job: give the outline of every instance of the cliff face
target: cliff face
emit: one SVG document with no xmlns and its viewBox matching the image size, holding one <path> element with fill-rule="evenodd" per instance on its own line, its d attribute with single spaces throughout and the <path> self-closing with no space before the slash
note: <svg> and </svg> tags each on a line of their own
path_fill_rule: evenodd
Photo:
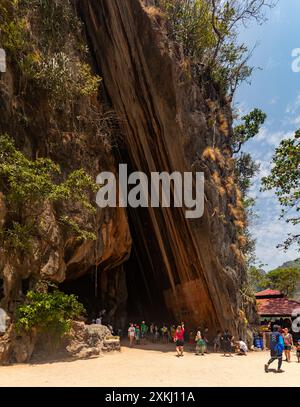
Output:
<svg viewBox="0 0 300 407">
<path fill-rule="evenodd" d="M 167 37 L 164 19 L 149 1 L 142 3 L 138 0 L 119 1 L 114 0 L 78 2 L 97 63 L 103 77 L 105 86 L 113 107 L 122 120 L 123 148 L 120 160 L 128 162 L 131 168 L 149 174 L 156 171 L 205 171 L 205 212 L 202 218 L 195 220 L 186 219 L 181 208 L 150 209 L 138 211 L 129 209 L 132 226 L 136 235 L 134 242 L 138 257 L 142 258 L 147 284 L 151 288 L 149 298 L 154 304 L 158 293 L 162 292 L 166 306 L 178 320 L 183 319 L 195 325 L 203 323 L 210 327 L 226 327 L 237 328 L 240 303 L 239 290 L 245 279 L 244 261 L 240 251 L 241 240 L 238 235 L 238 225 L 243 219 L 239 193 L 234 184 L 229 140 L 231 133 L 231 112 L 229 104 L 220 98 L 211 83 L 201 88 L 194 83 L 179 48 L 171 44 Z"/>
<path fill-rule="evenodd" d="M 77 0 L 77 7 L 85 26 L 92 55 L 89 62 L 93 61 L 103 80 L 100 97 L 77 98 L 69 109 L 51 110 L 46 93 L 28 83 L 8 58 L 8 69 L 1 79 L 0 94 L 0 133 L 6 132 L 13 136 L 19 148 L 31 158 L 47 156 L 60 165 L 64 175 L 76 168 L 83 168 L 94 177 L 101 171 L 116 171 L 117 163 L 127 163 L 130 170 L 138 170 L 150 175 L 151 171 L 205 172 L 205 215 L 198 219 L 186 219 L 182 208 L 117 208 L 97 209 L 96 220 L 76 206 L 76 202 L 67 206 L 67 213 L 82 225 L 96 231 L 97 241 L 78 242 L 75 236 L 63 232 L 55 216 L 57 208 L 45 204 L 38 221 L 43 239 L 34 238 L 34 255 L 10 256 L 0 247 L 0 274 L 4 287 L 1 305 L 12 312 L 16 304 L 23 299 L 22 282 L 29 280 L 29 286 L 40 277 L 64 283 L 61 289 L 77 293 L 87 284 L 96 286 L 86 290 L 100 297 L 99 306 L 107 308 L 109 321 L 121 326 L 126 322 L 126 309 L 130 307 L 139 318 L 144 315 L 158 319 L 169 316 L 176 321 L 184 320 L 192 326 L 205 325 L 213 331 L 219 328 L 230 328 L 235 331 L 241 327 L 242 300 L 239 291 L 245 280 L 244 260 L 241 251 L 243 242 L 242 229 L 244 217 L 240 194 L 234 183 L 230 138 L 232 131 L 231 109 L 229 102 L 221 98 L 209 78 L 204 78 L 202 86 L 197 85 L 192 78 L 189 65 L 182 55 L 181 50 L 168 39 L 165 19 L 150 1 L 130 0 Z M 118 118 L 118 145 L 112 149 L 107 149 L 103 132 L 96 126 L 112 109 Z M 0 194 L 0 229 L 10 219 L 4 195 Z M 99 275 L 95 280 L 84 280 L 92 272 Z M 77 52 L 69 45 L 66 52 L 71 55 Z M 102 105 L 104 97 L 110 107 Z"/>
<path fill-rule="evenodd" d="M 95 179 L 99 172 L 104 171 L 116 172 L 115 161 L 105 136 L 113 120 L 113 113 L 108 111 L 97 96 L 80 97 L 54 110 L 47 91 L 38 87 L 35 81 L 29 80 L 17 66 L 16 62 L 8 51 L 6 73 L 0 75 L 0 134 L 8 133 L 14 140 L 17 146 L 28 158 L 49 157 L 61 167 L 63 178 L 74 169 L 82 168 Z M 17 306 L 24 298 L 25 292 L 40 278 L 60 283 L 69 279 L 75 279 L 89 272 L 97 266 L 100 281 L 100 271 L 104 273 L 111 269 L 119 270 L 119 266 L 129 257 L 131 246 L 131 237 L 126 212 L 123 208 L 97 210 L 96 216 L 89 214 L 75 202 L 65 203 L 65 213 L 77 221 L 78 225 L 95 233 L 97 240 L 78 241 L 76 234 L 66 231 L 56 215 L 61 208 L 47 203 L 41 208 L 36 220 L 37 229 L 32 242 L 33 249 L 30 253 L 10 252 L 0 246 L 0 295 L 1 305 L 12 314 Z M 75 45 L 79 40 L 74 36 L 67 37 L 64 52 L 67 58 L 75 58 L 76 62 L 86 60 L 86 56 L 81 55 Z M 0 191 L 0 229 L 11 222 L 9 210 L 4 194 Z M 39 35 L 44 40 L 42 32 L 34 32 L 34 27 L 31 27 L 31 35 L 36 39 Z M 104 288 L 103 296 L 108 295 Z M 36 19 L 41 17 L 36 13 Z M 101 296 L 96 289 L 96 295 Z M 92 202 L 96 198 L 91 196 Z"/>
</svg>

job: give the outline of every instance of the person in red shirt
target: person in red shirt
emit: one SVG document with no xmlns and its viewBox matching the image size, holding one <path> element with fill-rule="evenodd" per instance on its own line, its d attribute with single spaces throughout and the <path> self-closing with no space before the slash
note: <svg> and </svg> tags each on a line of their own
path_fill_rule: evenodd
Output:
<svg viewBox="0 0 300 407">
<path fill-rule="evenodd" d="M 184 336 L 185 328 L 184 330 L 184 325 L 183 323 L 177 327 L 174 337 L 174 341 L 176 344 L 177 357 L 183 356 L 184 344 Z"/>
</svg>

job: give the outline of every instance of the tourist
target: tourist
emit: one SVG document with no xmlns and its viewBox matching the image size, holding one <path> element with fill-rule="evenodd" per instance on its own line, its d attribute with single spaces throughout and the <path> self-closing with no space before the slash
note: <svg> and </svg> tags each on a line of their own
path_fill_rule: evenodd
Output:
<svg viewBox="0 0 300 407">
<path fill-rule="evenodd" d="M 216 336 L 213 341 L 213 348 L 215 353 L 218 353 L 219 349 L 220 351 L 221 345 L 221 335 L 222 335 L 221 331 L 218 331 Z"/>
<path fill-rule="evenodd" d="M 135 328 L 133 323 L 130 323 L 130 325 L 128 329 L 128 336 L 130 344 L 130 347 L 132 347 L 134 342 L 135 336 Z"/>
<path fill-rule="evenodd" d="M 197 355 L 201 354 L 203 357 L 206 349 L 206 343 L 204 339 L 202 338 L 200 329 L 198 329 L 195 339 L 196 345 L 196 355 Z"/>
<path fill-rule="evenodd" d="M 182 324 L 178 326 L 175 333 L 174 340 L 176 344 L 177 357 L 184 356 L 183 354 L 184 348 L 184 335 L 185 331 L 184 327 L 184 323 L 182 321 Z"/>
<path fill-rule="evenodd" d="M 137 325 L 135 328 L 135 340 L 137 345 L 141 344 L 140 343 L 141 334 L 141 330 L 139 326 Z"/>
<path fill-rule="evenodd" d="M 144 342 L 145 342 L 147 333 L 148 331 L 148 327 L 145 322 L 146 321 L 142 321 L 140 330 L 141 332 L 141 341 Z"/>
<path fill-rule="evenodd" d="M 297 342 L 296 347 L 296 354 L 298 361 L 299 364 L 300 362 L 300 338 Z"/>
<path fill-rule="evenodd" d="M 149 333 L 151 342 L 154 342 L 154 329 L 155 327 L 153 321 L 150 325 L 149 329 Z"/>
<path fill-rule="evenodd" d="M 234 339 L 235 338 L 231 335 L 227 329 L 225 329 L 224 333 L 221 337 L 221 342 L 223 351 L 225 356 L 228 354 L 229 357 L 232 357 L 232 342 Z"/>
<path fill-rule="evenodd" d="M 207 327 L 204 329 L 204 333 L 203 338 L 205 342 L 205 353 L 209 353 L 208 350 L 209 341 L 208 337 L 208 333 L 209 331 Z"/>
<path fill-rule="evenodd" d="M 281 370 L 282 362 L 282 354 L 284 347 L 284 343 L 283 338 L 279 331 L 280 331 L 280 326 L 276 325 L 273 326 L 273 331 L 270 336 L 270 350 L 271 358 L 268 362 L 264 367 L 265 368 L 265 372 L 268 373 L 270 364 L 274 362 L 277 358 L 278 362 L 278 366 L 277 370 L 278 374 L 283 372 L 283 370 Z"/>
<path fill-rule="evenodd" d="M 156 325 L 155 324 L 154 331 L 154 338 L 156 343 L 158 342 L 159 338 L 159 327 Z"/>
<path fill-rule="evenodd" d="M 162 326 L 161 330 L 163 341 L 163 343 L 166 344 L 168 343 L 168 328 L 165 323 L 164 325 L 163 323 L 163 328 Z"/>
<path fill-rule="evenodd" d="M 289 364 L 291 360 L 291 352 L 293 344 L 293 338 L 291 334 L 289 332 L 288 328 L 284 328 L 282 335 L 283 336 L 284 344 L 284 351 L 286 359 L 284 360 L 287 361 Z"/>
<path fill-rule="evenodd" d="M 174 341 L 175 333 L 176 333 L 176 329 L 175 325 L 172 325 L 171 330 L 170 328 L 171 337 L 172 341 Z"/>
<path fill-rule="evenodd" d="M 238 351 L 237 355 L 247 356 L 248 349 L 247 344 L 241 339 L 243 338 L 239 338 L 239 341 L 237 343 L 238 347 Z"/>
</svg>

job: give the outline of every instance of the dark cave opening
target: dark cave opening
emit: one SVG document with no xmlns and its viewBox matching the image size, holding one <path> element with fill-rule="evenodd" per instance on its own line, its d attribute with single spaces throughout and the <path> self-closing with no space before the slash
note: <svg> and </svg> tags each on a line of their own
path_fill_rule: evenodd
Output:
<svg viewBox="0 0 300 407">
<path fill-rule="evenodd" d="M 88 323 L 90 322 L 98 316 L 100 312 L 103 307 L 103 303 L 101 297 L 98 293 L 99 292 L 98 281 L 96 282 L 96 272 L 94 268 L 86 274 L 76 279 L 66 280 L 58 286 L 60 290 L 67 294 L 73 294 L 77 296 L 79 301 L 83 304 L 86 310 Z M 97 276 L 97 280 L 99 280 L 99 276 Z"/>
<path fill-rule="evenodd" d="M 145 321 L 158 323 L 171 322 L 172 318 L 165 304 L 163 292 L 169 285 L 163 268 L 159 249 L 147 222 L 147 212 L 136 209 L 131 211 L 128 216 L 132 238 L 132 247 L 129 259 L 118 267 L 107 270 L 101 270 L 101 266 L 91 268 L 86 274 L 75 279 L 68 279 L 59 285 L 59 289 L 67 294 L 75 294 L 84 306 L 87 312 L 87 322 L 90 323 L 99 316 L 102 310 L 107 310 L 102 320 L 103 324 L 110 324 L 116 329 L 124 329 L 128 322 L 132 321 L 137 322 Z"/>
<path fill-rule="evenodd" d="M 166 306 L 163 293 L 164 289 L 169 288 L 169 284 L 162 262 L 160 250 L 154 236 L 154 232 L 151 229 L 151 224 L 147 210 L 140 208 L 135 209 L 131 208 L 128 211 L 128 215 L 133 244 L 130 259 L 124 264 L 124 268 L 126 275 L 126 282 L 128 294 L 127 307 L 128 320 L 139 322 L 143 320 L 160 323 L 167 322 L 171 322 L 172 318 L 169 311 Z"/>
</svg>

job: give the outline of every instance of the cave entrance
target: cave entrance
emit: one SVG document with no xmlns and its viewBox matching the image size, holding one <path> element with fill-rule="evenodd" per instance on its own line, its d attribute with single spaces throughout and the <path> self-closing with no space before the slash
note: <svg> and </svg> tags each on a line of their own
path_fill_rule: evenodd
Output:
<svg viewBox="0 0 300 407">
<path fill-rule="evenodd" d="M 151 230 L 151 225 L 147 220 L 147 212 L 142 213 L 137 209 L 129 212 L 128 217 L 132 239 L 132 249 L 129 259 L 117 267 L 107 270 L 101 270 L 101 264 L 97 269 L 93 266 L 85 275 L 72 279 L 68 279 L 59 285 L 60 290 L 68 294 L 75 294 L 86 309 L 89 323 L 96 319 L 102 311 L 106 311 L 101 321 L 105 324 L 110 324 L 116 329 L 124 329 L 130 321 L 140 323 L 143 319 L 149 324 L 153 322 L 159 324 L 172 322 L 172 317 L 165 304 L 163 290 L 170 287 L 163 266 L 159 248 Z M 72 276 L 71 270 L 68 275 Z"/>
<path fill-rule="evenodd" d="M 144 320 L 148 323 L 153 322 L 161 324 L 165 322 L 168 323 L 172 321 L 172 317 L 166 306 L 163 293 L 165 289 L 170 287 L 163 267 L 159 248 L 152 232 L 147 210 L 140 208 L 135 209 L 128 209 L 128 217 L 132 239 L 132 248 L 130 258 L 124 265 L 124 269 L 126 276 L 126 282 L 128 298 L 127 299 L 127 315 L 128 321 L 139 322 Z"/>
<path fill-rule="evenodd" d="M 93 267 L 88 273 L 82 276 L 75 279 L 66 280 L 58 286 L 60 290 L 67 294 L 73 294 L 77 296 L 79 301 L 83 304 L 87 312 L 88 323 L 89 322 L 96 318 L 103 307 L 101 296 L 99 296 L 95 290 L 96 284 L 96 273 Z"/>
</svg>

